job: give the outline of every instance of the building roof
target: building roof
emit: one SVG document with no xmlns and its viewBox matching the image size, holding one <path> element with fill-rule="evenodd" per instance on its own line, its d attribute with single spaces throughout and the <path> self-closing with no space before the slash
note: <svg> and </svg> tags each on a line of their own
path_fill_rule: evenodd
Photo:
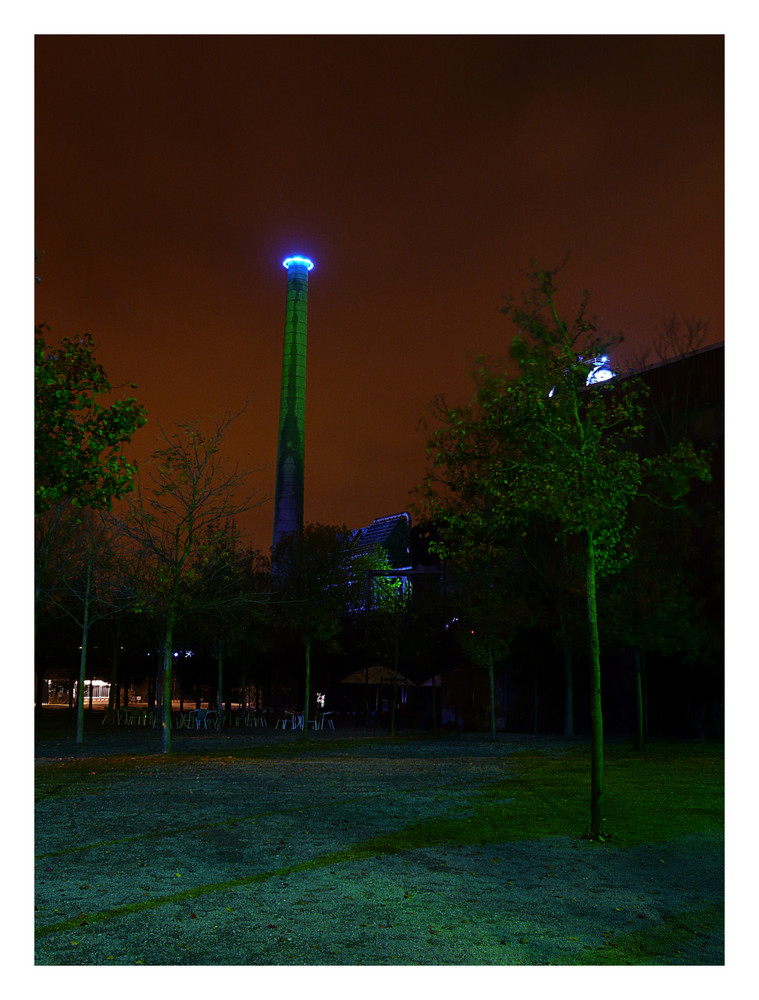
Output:
<svg viewBox="0 0 759 1000">
<path fill-rule="evenodd" d="M 384 549 L 393 568 L 405 568 L 410 566 L 411 562 L 410 547 L 410 515 L 406 512 L 375 519 L 371 525 L 350 531 L 359 553 L 368 552 L 380 545 Z"/>
</svg>

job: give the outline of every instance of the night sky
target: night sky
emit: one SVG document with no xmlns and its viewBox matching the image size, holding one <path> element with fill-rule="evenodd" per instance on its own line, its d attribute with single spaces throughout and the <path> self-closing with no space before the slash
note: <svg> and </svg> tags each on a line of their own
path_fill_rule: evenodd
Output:
<svg viewBox="0 0 759 1000">
<path fill-rule="evenodd" d="M 417 428 L 428 402 L 440 391 L 459 402 L 470 393 L 469 373 L 478 354 L 506 354 L 513 327 L 498 311 L 505 294 L 521 292 L 532 257 L 552 267 L 568 256 L 563 303 L 571 313 L 585 287 L 604 330 L 625 333 L 626 344 L 613 360 L 621 366 L 655 338 L 670 314 L 708 321 L 708 343 L 724 339 L 723 140 L 723 39 L 718 36 L 37 36 L 35 48 L 35 246 L 39 252 L 34 320 L 49 324 L 53 340 L 90 331 L 112 382 L 134 382 L 150 417 L 127 451 L 142 463 L 174 424 L 248 406 L 227 438 L 230 458 L 256 470 L 250 485 L 259 496 L 273 497 L 286 286 L 283 258 L 301 252 L 316 261 L 310 276 L 305 519 L 357 527 L 406 508 L 425 471 L 424 436 Z M 271 545 L 272 500 L 246 520 L 258 548 Z"/>
</svg>

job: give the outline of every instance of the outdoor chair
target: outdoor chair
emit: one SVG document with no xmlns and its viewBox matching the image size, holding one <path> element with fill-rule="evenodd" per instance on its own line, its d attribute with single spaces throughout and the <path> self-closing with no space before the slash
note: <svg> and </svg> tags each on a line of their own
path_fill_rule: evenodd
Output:
<svg viewBox="0 0 759 1000">
<path fill-rule="evenodd" d="M 291 717 L 291 729 L 303 729 L 304 725 L 304 713 L 298 712 L 287 712 Z"/>
<path fill-rule="evenodd" d="M 132 708 L 127 711 L 127 726 L 135 725 L 139 726 L 141 721 L 142 715 L 142 711 L 136 708 Z"/>
</svg>

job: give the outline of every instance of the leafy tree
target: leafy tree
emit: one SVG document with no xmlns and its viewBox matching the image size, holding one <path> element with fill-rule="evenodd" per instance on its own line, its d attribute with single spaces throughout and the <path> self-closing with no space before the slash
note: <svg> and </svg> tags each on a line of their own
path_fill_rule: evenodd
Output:
<svg viewBox="0 0 759 1000">
<path fill-rule="evenodd" d="M 557 542 L 563 533 L 581 543 L 591 679 L 591 788 L 589 834 L 594 839 L 603 839 L 603 730 L 597 600 L 597 579 L 620 568 L 626 559 L 626 519 L 631 500 L 645 490 L 657 499 L 667 494 L 678 500 L 687 490 L 690 476 L 709 474 L 686 442 L 662 459 L 643 459 L 634 447 L 643 430 L 640 385 L 634 380 L 608 380 L 589 387 L 588 382 L 598 362 L 620 338 L 603 338 L 587 312 L 587 293 L 571 323 L 560 317 L 556 302 L 556 271 L 534 270 L 531 289 L 517 305 L 510 301 L 504 310 L 518 328 L 509 352 L 519 376 L 480 363 L 474 401 L 466 406 L 447 409 L 427 448 L 434 469 L 425 486 L 433 507 L 436 495 L 448 504 L 455 497 L 453 522 L 497 540 L 528 531 L 534 521 L 554 523 Z"/>
<path fill-rule="evenodd" d="M 401 627 L 409 612 L 411 591 L 403 576 L 393 569 L 386 550 L 379 544 L 371 550 L 353 558 L 353 570 L 357 583 L 364 591 L 364 613 L 367 617 L 367 630 L 371 622 L 381 637 L 381 655 L 387 655 L 388 641 L 394 668 L 393 689 L 389 732 L 392 737 L 396 732 L 396 717 L 398 677 L 400 661 Z M 368 719 L 368 688 L 367 684 L 367 715 Z M 365 653 L 369 656 L 369 647 Z"/>
<path fill-rule="evenodd" d="M 506 657 L 517 632 L 534 618 L 535 608 L 527 598 L 522 545 L 526 536 L 524 513 L 503 502 L 493 475 L 498 453 L 506 445 L 499 430 L 494 436 L 488 415 L 492 408 L 494 387 L 481 359 L 475 374 L 476 390 L 473 404 L 452 408 L 442 396 L 432 401 L 431 420 L 438 426 L 430 432 L 427 451 L 432 467 L 420 491 L 424 506 L 424 516 L 435 523 L 436 537 L 430 543 L 430 552 L 446 560 L 460 626 L 457 630 L 461 644 L 474 663 L 488 671 L 491 737 L 496 737 L 494 682 L 494 663 Z"/>
<path fill-rule="evenodd" d="M 609 583 L 600 596 L 599 607 L 602 612 L 602 638 L 606 647 L 632 650 L 634 666 L 634 747 L 642 750 L 646 737 L 646 665 L 648 654 L 657 653 L 667 656 L 677 656 L 684 662 L 693 664 L 702 659 L 708 646 L 704 634 L 703 610 L 694 592 L 683 551 L 672 544 L 670 512 L 655 508 L 639 521 L 639 528 L 632 542 L 634 556 Z"/>
<path fill-rule="evenodd" d="M 699 365 L 685 358 L 702 347 L 708 332 L 707 323 L 670 317 L 654 344 L 656 367 L 667 361 L 666 370 L 648 376 L 655 383 L 666 383 L 667 392 L 653 391 L 647 401 L 647 449 L 666 455 L 689 440 L 696 440 L 714 471 L 715 486 L 708 490 L 697 486 L 676 507 L 662 502 L 638 512 L 639 533 L 634 542 L 636 558 L 606 595 L 609 606 L 607 635 L 610 642 L 633 649 L 635 668 L 636 708 L 635 744 L 641 746 L 645 737 L 644 715 L 647 709 L 646 665 L 649 653 L 658 653 L 693 667 L 721 661 L 723 654 L 723 503 L 720 489 L 723 473 L 722 400 L 718 389 L 710 397 L 698 383 Z M 642 366 L 648 357 L 640 355 L 635 363 Z M 713 373 L 719 385 L 719 367 Z"/>
<path fill-rule="evenodd" d="M 136 467 L 123 456 L 122 447 L 147 420 L 146 410 L 133 398 L 125 398 L 104 406 L 102 399 L 114 391 L 103 368 L 95 359 L 93 338 L 88 334 L 75 341 L 65 337 L 58 346 L 48 345 L 45 340 L 46 327 L 35 327 L 35 512 L 38 516 L 68 497 L 76 506 L 110 510 L 113 500 L 131 491 Z"/>
<path fill-rule="evenodd" d="M 167 446 L 154 452 L 151 468 L 144 482 L 141 474 L 135 496 L 129 498 L 126 514 L 119 522 L 122 535 L 132 543 L 126 564 L 140 598 L 140 605 L 159 625 L 162 633 L 161 706 L 162 752 L 169 753 L 171 748 L 171 687 L 174 635 L 178 623 L 192 614 L 222 607 L 239 599 L 236 593 L 215 593 L 200 586 L 202 575 L 223 575 L 227 567 L 225 533 L 229 522 L 255 505 L 250 499 L 240 497 L 240 491 L 249 473 L 228 468 L 220 453 L 224 435 L 234 417 L 227 414 L 208 434 L 191 423 L 180 424 L 178 432 L 169 437 L 165 435 Z"/>
<path fill-rule="evenodd" d="M 305 665 L 304 700 L 304 736 L 308 736 L 310 709 L 311 663 L 313 641 L 327 642 L 334 639 L 341 630 L 343 616 L 350 603 L 351 583 L 355 578 L 353 563 L 354 549 L 350 534 L 345 526 L 338 527 L 319 524 L 306 524 L 301 536 L 294 533 L 285 536 L 274 549 L 272 560 L 279 597 L 287 627 L 299 637 L 303 646 Z"/>
<path fill-rule="evenodd" d="M 455 632 L 461 647 L 475 665 L 487 671 L 488 679 L 490 730 L 493 740 L 497 735 L 495 689 L 495 664 L 506 659 L 516 634 L 535 619 L 535 605 L 531 599 L 524 574 L 518 570 L 519 556 L 512 538 L 506 537 L 502 545 L 481 546 L 482 534 L 475 526 L 460 522 L 457 530 L 452 529 L 446 518 L 453 511 L 448 503 L 439 508 L 437 523 L 439 537 L 433 548 L 447 560 L 450 596 L 457 620 Z"/>
<path fill-rule="evenodd" d="M 198 558 L 198 573 L 192 596 L 192 606 L 198 609 L 194 616 L 210 642 L 217 665 L 216 729 L 221 729 L 223 718 L 223 667 L 225 655 L 238 649 L 252 628 L 251 616 L 260 618 L 269 612 L 269 604 L 272 592 L 270 575 L 262 554 L 251 547 L 243 548 L 236 524 L 229 521 L 223 528 L 210 530 L 208 544 L 201 547 Z"/>
</svg>

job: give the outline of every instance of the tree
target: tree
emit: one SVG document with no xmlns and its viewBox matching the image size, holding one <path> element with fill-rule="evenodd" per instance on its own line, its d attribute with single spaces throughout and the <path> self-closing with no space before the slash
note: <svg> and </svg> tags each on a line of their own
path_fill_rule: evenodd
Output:
<svg viewBox="0 0 759 1000">
<path fill-rule="evenodd" d="M 278 593 L 287 627 L 299 636 L 303 646 L 305 665 L 304 694 L 304 736 L 308 736 L 310 709 L 311 665 L 312 648 L 314 641 L 326 642 L 334 639 L 341 630 L 343 616 L 350 604 L 351 583 L 355 576 L 353 564 L 354 549 L 350 534 L 345 526 L 337 527 L 318 524 L 306 524 L 301 536 L 295 533 L 284 536 L 273 552 L 272 559 Z"/>
<path fill-rule="evenodd" d="M 179 622 L 191 614 L 237 600 L 237 595 L 204 593 L 199 585 L 202 573 L 222 573 L 227 549 L 222 541 L 228 522 L 254 506 L 251 498 L 240 498 L 239 492 L 249 473 L 227 468 L 220 452 L 225 432 L 234 418 L 228 414 L 207 434 L 192 423 L 179 424 L 179 431 L 170 437 L 164 435 L 167 446 L 155 452 L 146 482 L 140 475 L 136 495 L 130 498 L 125 516 L 119 522 L 121 534 L 132 543 L 126 564 L 140 598 L 140 605 L 160 626 L 163 653 L 160 692 L 162 752 L 169 753 L 171 748 L 171 689 L 174 633 Z"/>
<path fill-rule="evenodd" d="M 509 302 L 504 310 L 518 328 L 509 352 L 518 376 L 480 362 L 474 401 L 467 406 L 444 409 L 442 424 L 433 434 L 428 447 L 434 471 L 426 480 L 427 494 L 453 506 L 456 523 L 471 524 L 497 540 L 510 532 L 526 534 L 535 520 L 555 524 L 555 537 L 576 537 L 581 545 L 591 679 L 591 787 L 589 836 L 604 839 L 603 730 L 597 600 L 597 579 L 620 568 L 626 558 L 626 518 L 631 501 L 651 483 L 659 495 L 668 494 L 676 500 L 686 493 L 690 476 L 709 474 L 685 441 L 669 457 L 643 459 L 634 446 L 643 431 L 642 386 L 634 380 L 607 380 L 590 385 L 600 361 L 621 338 L 603 338 L 587 312 L 587 292 L 573 321 L 561 319 L 556 302 L 556 272 L 536 268 L 530 277 L 532 286 L 519 305 Z"/>
<path fill-rule="evenodd" d="M 146 410 L 133 397 L 117 400 L 106 406 L 100 400 L 114 391 L 103 368 L 95 359 L 93 338 L 87 333 L 77 341 L 66 338 L 57 346 L 49 346 L 45 340 L 46 327 L 35 327 L 35 513 L 39 515 L 68 497 L 76 506 L 110 510 L 113 500 L 131 491 L 136 467 L 123 456 L 122 447 L 147 420 Z"/>
<path fill-rule="evenodd" d="M 673 542 L 672 517 L 669 511 L 655 508 L 639 519 L 639 527 L 633 540 L 634 558 L 613 578 L 600 596 L 602 639 L 607 647 L 632 650 L 634 670 L 634 747 L 642 750 L 646 739 L 647 699 L 646 665 L 648 654 L 657 653 L 666 656 L 675 656 L 692 666 L 703 658 L 708 649 L 702 603 L 696 595 L 693 582 L 697 575 L 688 564 L 689 553 L 682 537 Z"/>
<path fill-rule="evenodd" d="M 201 630 L 209 639 L 217 665 L 216 726 L 221 730 L 223 719 L 223 667 L 225 655 L 235 650 L 246 637 L 252 626 L 251 613 L 260 619 L 267 612 L 271 594 L 271 578 L 262 553 L 250 547 L 243 548 L 237 525 L 230 521 L 220 529 L 215 527 L 210 530 L 208 544 L 201 546 L 198 558 L 198 572 L 191 600 Z"/>
<path fill-rule="evenodd" d="M 513 536 L 506 528 L 501 544 L 496 545 L 493 536 L 494 524 L 492 518 L 485 532 L 477 517 L 471 522 L 456 516 L 454 499 L 448 495 L 443 503 L 435 503 L 440 497 L 431 492 L 429 510 L 435 509 L 438 537 L 430 548 L 447 561 L 449 597 L 455 610 L 456 626 L 454 631 L 461 647 L 474 665 L 487 671 L 491 738 L 496 739 L 495 665 L 507 658 L 513 641 L 519 630 L 534 620 L 535 610 L 524 574 L 516 569 L 521 561 Z"/>
<path fill-rule="evenodd" d="M 76 705 L 76 729 L 75 742 L 82 743 L 84 732 L 84 701 L 89 635 L 96 622 L 124 611 L 133 605 L 135 596 L 118 569 L 113 547 L 113 539 L 100 513 L 87 508 L 80 510 L 70 504 L 69 511 L 70 528 L 67 534 L 66 572 L 61 576 L 55 602 L 57 608 L 69 616 L 81 629 L 80 657 Z"/>
<path fill-rule="evenodd" d="M 528 592 L 533 608 L 533 622 L 550 635 L 563 660 L 564 707 L 564 736 L 571 737 L 575 736 L 574 719 L 574 661 L 577 653 L 585 647 L 586 631 L 583 620 L 583 595 L 584 585 L 582 559 L 582 551 L 577 538 L 562 530 L 557 535 L 556 524 L 547 520 L 543 523 L 532 523 L 529 532 L 523 533 L 520 542 L 519 568 L 524 572 L 517 581 L 519 593 Z"/>
<path fill-rule="evenodd" d="M 656 359 L 653 363 L 669 360 L 697 350 L 703 346 L 708 334 L 708 323 L 690 318 L 681 320 L 675 313 L 666 319 L 651 346 Z M 650 363 L 651 348 L 647 348 L 630 355 L 628 359 L 633 369 L 641 369 Z"/>
<path fill-rule="evenodd" d="M 400 659 L 401 625 L 409 610 L 411 593 L 407 577 L 393 569 L 387 551 L 380 543 L 373 548 L 354 557 L 352 563 L 356 594 L 363 592 L 362 599 L 351 601 L 354 611 L 362 604 L 365 617 L 365 645 L 366 665 L 368 669 L 370 651 L 369 634 L 370 624 L 374 622 L 381 636 L 380 655 L 387 655 L 388 637 L 393 663 L 393 690 L 389 732 L 392 737 L 396 732 L 397 687 Z M 369 691 L 367 670 L 366 701 L 367 723 L 369 715 Z"/>
</svg>

